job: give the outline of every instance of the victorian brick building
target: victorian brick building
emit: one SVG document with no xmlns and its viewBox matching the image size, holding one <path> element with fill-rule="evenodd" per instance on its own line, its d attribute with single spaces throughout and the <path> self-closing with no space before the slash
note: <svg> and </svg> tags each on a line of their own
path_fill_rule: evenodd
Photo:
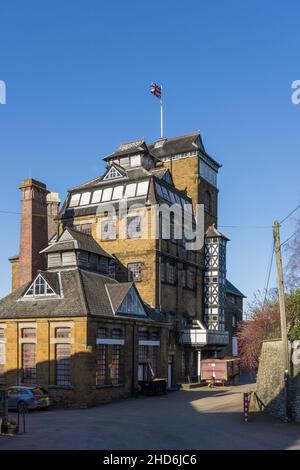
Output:
<svg viewBox="0 0 300 470">
<path fill-rule="evenodd" d="M 48 192 L 45 185 L 32 179 L 23 181 L 20 255 L 11 258 L 13 277 L 13 292 L 0 302 L 0 368 L 7 383 L 36 382 L 49 388 L 54 399 L 77 404 L 93 404 L 135 393 L 139 383 L 154 377 L 166 378 L 170 388 L 176 383 L 200 378 L 201 357 L 236 354 L 236 323 L 242 319 L 242 295 L 226 278 L 226 246 L 228 239 L 217 229 L 218 215 L 217 176 L 220 166 L 205 150 L 200 134 L 196 133 L 173 139 L 161 139 L 149 145 L 142 139 L 121 145 L 115 152 L 105 158 L 107 168 L 103 175 L 70 190 L 61 208 L 57 194 Z M 181 208 L 182 217 L 194 228 L 202 217 L 206 233 L 204 246 L 189 249 L 186 235 L 176 236 L 180 219 L 157 210 L 158 206 Z M 198 203 L 204 206 L 204 213 L 196 211 Z"/>
</svg>

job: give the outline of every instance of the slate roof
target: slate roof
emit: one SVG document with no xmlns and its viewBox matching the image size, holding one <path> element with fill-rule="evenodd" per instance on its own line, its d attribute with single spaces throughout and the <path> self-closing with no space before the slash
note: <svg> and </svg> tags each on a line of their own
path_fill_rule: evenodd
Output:
<svg viewBox="0 0 300 470">
<path fill-rule="evenodd" d="M 104 160 L 108 160 L 113 157 L 116 157 L 124 155 L 128 155 L 133 153 L 142 152 L 147 152 L 148 150 L 145 140 L 143 138 L 133 141 L 120 144 L 118 148 L 115 152 L 108 156 L 104 158 Z"/>
<path fill-rule="evenodd" d="M 120 306 L 129 290 L 133 286 L 133 282 L 119 283 L 110 277 L 76 268 L 76 269 L 54 272 L 40 271 L 40 273 L 58 295 L 58 299 L 49 297 L 45 300 L 30 299 L 20 300 L 29 287 L 32 281 L 17 289 L 7 296 L 0 300 L 0 319 L 5 319 L 41 317 L 68 317 L 93 315 L 98 316 L 113 316 Z M 154 321 L 162 323 L 166 321 L 164 315 L 151 307 L 144 304 L 145 309 L 149 318 Z M 241 297 L 246 298 L 233 284 L 226 280 L 226 292 Z"/>
<path fill-rule="evenodd" d="M 106 286 L 109 294 L 114 311 L 115 313 L 121 305 L 130 288 L 132 287 L 133 283 L 131 282 L 125 282 L 127 283 L 115 284 L 109 284 Z"/>
<path fill-rule="evenodd" d="M 205 234 L 207 238 L 208 237 L 221 237 L 227 241 L 230 241 L 230 239 L 228 238 L 218 230 L 216 229 L 215 224 L 213 224 L 209 226 Z"/>
<path fill-rule="evenodd" d="M 160 158 L 167 155 L 175 155 L 175 154 L 188 152 L 192 150 L 196 150 L 200 147 L 194 142 L 200 137 L 200 133 L 201 132 L 197 131 L 193 133 L 186 135 L 173 138 L 159 139 L 160 140 L 164 140 L 164 144 L 160 147 L 155 148 L 155 142 L 147 145 L 150 153 L 157 158 Z"/>
<path fill-rule="evenodd" d="M 37 317 L 51 317 L 82 316 L 87 315 L 88 311 L 82 290 L 81 280 L 79 270 L 72 270 L 61 272 L 61 283 L 62 293 L 59 288 L 59 294 L 64 294 L 57 298 L 53 298 L 47 297 L 47 300 L 40 300 L 32 299 L 20 300 L 30 285 L 31 282 L 17 289 L 7 296 L 0 300 L 0 318 L 8 318 Z M 40 272 L 47 281 L 49 280 L 49 273 L 45 272 Z M 54 275 L 58 277 L 58 273 L 51 273 L 51 277 Z M 59 283 L 58 279 L 55 283 Z M 51 281 L 53 284 L 53 277 Z"/>
<path fill-rule="evenodd" d="M 82 316 L 98 316 L 113 317 L 124 299 L 130 288 L 135 285 L 131 282 L 127 283 L 119 283 L 110 277 L 76 268 L 77 269 L 63 270 L 51 273 L 44 271 L 39 272 L 53 288 L 58 296 L 55 298 L 49 297 L 37 299 L 23 296 L 33 281 L 28 283 L 0 300 L 0 319 L 5 319 L 43 317 L 52 318 Z M 152 321 L 151 315 L 144 317 L 138 317 L 140 318 Z"/>
<path fill-rule="evenodd" d="M 72 228 L 67 227 L 64 232 L 68 231 L 74 240 L 59 241 L 60 239 L 47 247 L 46 249 L 42 250 L 42 253 L 47 253 L 63 251 L 74 250 L 80 250 L 89 252 L 93 253 L 109 258 L 114 258 L 109 253 L 100 246 L 92 236 L 76 230 Z"/>
<path fill-rule="evenodd" d="M 246 298 L 246 296 L 239 291 L 230 281 L 226 280 L 226 293 L 232 294 L 237 296 L 240 297 Z"/>
</svg>

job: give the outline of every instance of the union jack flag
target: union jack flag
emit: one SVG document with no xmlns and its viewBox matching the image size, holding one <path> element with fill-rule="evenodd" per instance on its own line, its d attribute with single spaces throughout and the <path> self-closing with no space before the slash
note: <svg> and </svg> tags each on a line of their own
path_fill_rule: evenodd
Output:
<svg viewBox="0 0 300 470">
<path fill-rule="evenodd" d="M 153 82 L 151 85 L 151 93 L 160 99 L 161 99 L 162 93 L 162 91 L 160 86 Z"/>
</svg>

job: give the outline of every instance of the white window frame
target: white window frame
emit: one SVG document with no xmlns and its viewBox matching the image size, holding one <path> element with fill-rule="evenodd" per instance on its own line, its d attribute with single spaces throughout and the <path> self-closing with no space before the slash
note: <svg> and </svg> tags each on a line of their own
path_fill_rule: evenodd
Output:
<svg viewBox="0 0 300 470">
<path fill-rule="evenodd" d="M 110 240 L 114 240 L 118 237 L 117 236 L 116 219 L 114 218 L 110 219 L 103 219 L 101 222 L 101 240 L 103 241 Z M 104 232 L 104 225 L 108 225 L 109 230 L 105 232 Z M 104 235 L 104 233 L 108 234 L 106 235 Z"/>
<path fill-rule="evenodd" d="M 70 200 L 69 207 L 77 207 L 79 205 L 80 199 L 81 194 L 79 193 L 75 193 L 77 194 L 72 194 Z"/>
<path fill-rule="evenodd" d="M 127 217 L 126 222 L 126 230 L 127 238 L 131 239 L 134 238 L 140 238 L 142 235 L 142 217 L 138 215 L 135 216 L 131 215 Z M 133 231 L 131 227 L 135 227 L 136 229 L 139 225 L 140 230 L 138 232 L 137 230 Z M 131 218 L 131 222 L 129 222 L 130 220 Z M 136 220 L 136 222 L 133 221 Z M 137 221 L 138 219 L 138 223 Z"/>
<path fill-rule="evenodd" d="M 136 196 L 143 196 L 148 194 L 149 185 L 149 181 L 145 181 L 138 183 L 137 187 Z"/>
<path fill-rule="evenodd" d="M 128 198 L 135 197 L 137 185 L 136 183 L 133 183 L 126 185 L 124 196 L 126 198 Z"/>
<path fill-rule="evenodd" d="M 43 277 L 40 273 L 27 290 L 24 295 L 24 298 L 30 298 L 51 297 L 57 297 L 57 295 L 52 288 L 48 283 Z M 36 293 L 37 287 L 39 285 L 44 285 L 45 286 L 44 293 Z M 47 292 L 48 289 L 51 290 L 51 294 Z M 28 294 L 32 289 L 32 294 Z M 42 281 L 42 283 L 39 282 Z"/>
<path fill-rule="evenodd" d="M 105 175 L 104 180 L 114 179 L 123 177 L 123 175 L 112 165 L 107 174 Z"/>
<path fill-rule="evenodd" d="M 93 192 L 92 199 L 91 203 L 93 204 L 100 203 L 102 195 L 102 189 L 98 190 L 97 190 Z"/>
<path fill-rule="evenodd" d="M 124 190 L 124 185 L 120 185 L 113 188 L 112 200 L 118 200 L 122 198 Z"/>
<path fill-rule="evenodd" d="M 112 187 L 108 187 L 103 190 L 102 198 L 102 202 L 107 202 L 111 200 L 113 188 Z"/>
<path fill-rule="evenodd" d="M 91 198 L 91 192 L 85 192 L 81 194 L 80 202 L 80 206 L 89 205 Z"/>
</svg>

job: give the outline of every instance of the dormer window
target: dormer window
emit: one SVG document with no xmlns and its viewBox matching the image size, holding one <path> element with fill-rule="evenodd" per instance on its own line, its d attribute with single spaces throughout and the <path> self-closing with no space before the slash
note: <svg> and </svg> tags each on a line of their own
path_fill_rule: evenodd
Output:
<svg viewBox="0 0 300 470">
<path fill-rule="evenodd" d="M 53 290 L 50 286 L 41 275 L 38 275 L 37 277 L 26 292 L 24 296 L 25 298 L 32 297 L 40 297 L 44 296 L 45 297 L 52 296 L 56 296 L 55 292 Z"/>
<path fill-rule="evenodd" d="M 110 169 L 106 175 L 105 174 L 104 180 L 106 180 L 118 178 L 122 177 L 123 175 L 112 165 Z"/>
</svg>

